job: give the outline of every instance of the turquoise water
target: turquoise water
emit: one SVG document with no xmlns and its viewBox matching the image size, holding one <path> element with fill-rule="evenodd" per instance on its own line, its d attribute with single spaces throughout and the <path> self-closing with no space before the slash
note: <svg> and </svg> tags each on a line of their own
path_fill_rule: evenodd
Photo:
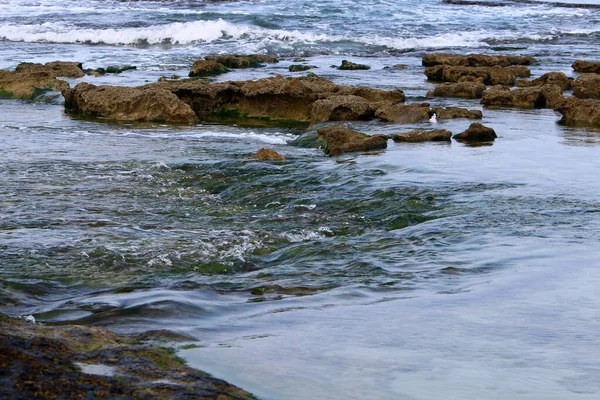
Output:
<svg viewBox="0 0 600 400">
<path fill-rule="evenodd" d="M 347 398 L 456 399 L 596 399 L 600 394 L 598 269 L 600 265 L 599 137 L 597 130 L 558 126 L 559 115 L 550 110 L 483 109 L 485 125 L 493 127 L 500 136 L 492 146 L 472 147 L 461 144 L 388 144 L 387 150 L 329 158 L 316 149 L 302 149 L 286 144 L 303 131 L 290 128 L 251 128 L 206 124 L 188 127 L 99 123 L 66 116 L 59 100 L 30 102 L 0 99 L 0 311 L 15 315 L 30 314 L 47 323 L 76 322 L 106 327 L 124 333 L 169 328 L 198 338 L 198 347 L 180 353 L 193 365 L 238 384 L 265 399 Z M 405 90 L 408 102 L 421 102 L 432 85 L 424 79 L 421 56 L 431 51 L 503 53 L 533 55 L 541 62 L 532 68 L 534 77 L 551 70 L 574 75 L 570 65 L 576 58 L 595 59 L 600 37 L 600 10 L 500 1 L 505 7 L 448 4 L 433 1 L 301 2 L 94 1 L 88 2 L 0 1 L 0 68 L 12 68 L 22 61 L 78 60 L 88 68 L 133 63 L 139 69 L 114 76 L 82 78 L 97 84 L 137 85 L 175 74 L 185 76 L 192 62 L 207 53 L 258 52 L 279 56 L 283 61 L 265 68 L 232 72 L 214 80 L 252 79 L 288 73 L 294 57 L 306 57 L 317 73 L 338 83 Z M 390 134 L 426 127 L 430 124 L 398 125 L 369 122 L 351 124 L 361 132 Z M 273 147 L 289 160 L 274 165 L 247 161 L 260 147 Z M 328 67 L 346 58 L 372 66 L 370 71 L 339 71 Z M 482 109 L 477 100 L 431 99 L 432 104 Z M 458 133 L 468 126 L 469 120 L 440 121 L 437 126 Z M 384 69 L 401 62 L 407 69 Z"/>
</svg>

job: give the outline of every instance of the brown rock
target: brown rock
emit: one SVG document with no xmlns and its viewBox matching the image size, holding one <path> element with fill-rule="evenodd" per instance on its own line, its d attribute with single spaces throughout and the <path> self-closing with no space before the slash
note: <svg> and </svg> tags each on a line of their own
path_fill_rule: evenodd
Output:
<svg viewBox="0 0 600 400">
<path fill-rule="evenodd" d="M 337 68 L 340 70 L 369 70 L 370 66 L 362 64 L 359 64 L 345 60 L 342 60 L 342 61 L 341 65 Z"/>
<path fill-rule="evenodd" d="M 600 73 L 600 62 L 593 62 L 582 60 L 577 60 L 572 64 L 572 68 L 577 72 L 582 73 Z"/>
<path fill-rule="evenodd" d="M 262 148 L 257 151 L 257 153 L 251 158 L 260 161 L 280 161 L 285 160 L 285 158 L 275 151 L 271 149 L 266 148 Z"/>
<path fill-rule="evenodd" d="M 559 123 L 570 125 L 591 126 L 600 126 L 600 102 L 592 99 L 579 99 L 575 97 L 568 97 L 557 109 L 563 116 Z"/>
<path fill-rule="evenodd" d="M 450 141 L 451 139 L 452 133 L 449 131 L 441 129 L 436 130 L 415 130 L 401 134 L 392 135 L 392 139 L 396 142 L 415 142 L 438 141 Z"/>
<path fill-rule="evenodd" d="M 71 90 L 62 91 L 65 98 L 65 108 L 70 111 L 94 117 L 126 121 L 148 121 L 182 123 L 192 123 L 197 122 L 197 118 L 190 106 L 182 101 L 170 91 L 150 86 L 140 87 L 97 86 L 87 83 L 80 83 Z"/>
<path fill-rule="evenodd" d="M 472 142 L 476 142 L 493 141 L 497 136 L 493 129 L 485 126 L 480 123 L 472 123 L 468 129 L 463 132 L 453 136 L 454 139 L 461 141 Z"/>
<path fill-rule="evenodd" d="M 501 106 L 525 108 L 548 108 L 555 109 L 564 99 L 562 95 L 562 90 L 559 86 L 553 85 L 546 85 L 544 86 L 528 87 L 511 90 L 507 90 L 495 87 L 485 91 L 482 98 L 481 103 L 487 106 Z"/>
<path fill-rule="evenodd" d="M 429 108 L 429 103 L 402 105 L 388 103 L 379 107 L 375 112 L 375 116 L 386 122 L 390 122 L 402 124 L 403 123 L 415 123 L 420 121 L 427 120 L 433 115 Z"/>
<path fill-rule="evenodd" d="M 30 67 L 26 67 L 14 72 L 5 70 L 0 70 L 0 97 L 7 97 L 19 99 L 31 99 L 40 92 L 52 90 L 61 91 L 68 90 L 69 86 L 65 81 L 56 79 L 54 73 L 47 70 L 49 67 L 41 66 L 44 68 Z"/>
<path fill-rule="evenodd" d="M 317 130 L 320 141 L 324 141 L 324 151 L 331 156 L 335 156 L 343 153 L 384 149 L 387 147 L 387 138 L 382 135 L 378 135 L 370 136 L 365 134 L 345 127 L 341 125 L 331 125 Z"/>
<path fill-rule="evenodd" d="M 426 68 L 425 73 L 429 80 L 447 82 L 458 82 L 465 77 L 470 77 L 482 80 L 485 85 L 514 85 L 515 81 L 517 77 L 529 77 L 531 73 L 528 67 L 522 66 L 515 66 L 501 67 L 497 66 L 491 67 L 477 67 L 455 66 L 440 65 Z"/>
<path fill-rule="evenodd" d="M 573 91 L 575 96 L 582 99 L 589 98 L 600 98 L 600 74 L 585 73 L 579 76 L 573 83 Z"/>
<path fill-rule="evenodd" d="M 439 65 L 462 66 L 480 67 L 491 66 L 532 65 L 536 63 L 536 61 L 533 57 L 523 56 L 488 55 L 480 54 L 459 55 L 443 53 L 431 53 L 424 56 L 422 61 L 422 65 L 427 67 Z"/>
<path fill-rule="evenodd" d="M 81 63 L 73 62 L 55 61 L 44 64 L 55 72 L 56 77 L 80 78 L 84 76 L 85 74 Z"/>
<path fill-rule="evenodd" d="M 262 55 L 223 55 L 221 56 L 206 56 L 204 60 L 210 61 L 214 61 L 223 65 L 228 68 L 236 69 L 243 68 L 250 68 L 261 67 L 265 64 L 271 64 L 280 62 L 276 58 L 268 56 Z"/>
<path fill-rule="evenodd" d="M 519 79 L 516 83 L 516 86 L 521 87 L 529 87 L 549 85 L 554 85 L 559 86 L 562 90 L 566 90 L 571 88 L 572 83 L 572 79 L 568 78 L 564 73 L 560 72 L 549 72 L 536 79 L 532 80 Z"/>
<path fill-rule="evenodd" d="M 198 60 L 194 62 L 189 73 L 189 77 L 199 77 L 212 76 L 221 74 L 229 72 L 229 69 L 222 64 L 216 61 L 212 60 Z"/>
<path fill-rule="evenodd" d="M 427 93 L 428 97 L 436 96 L 441 97 L 449 97 L 472 98 L 481 98 L 486 87 L 482 82 L 461 82 L 463 81 L 455 83 L 443 83 L 436 86 L 435 89 Z"/>
<path fill-rule="evenodd" d="M 481 119 L 483 115 L 480 110 L 470 110 L 462 108 L 456 107 L 449 107 L 445 108 L 439 107 L 435 107 L 431 110 L 435 113 L 438 120 L 449 119 L 463 118 L 472 119 Z"/>
<path fill-rule="evenodd" d="M 351 95 L 345 95 L 341 96 L 333 96 L 314 102 L 311 113 L 312 117 L 312 122 L 316 123 L 328 121 L 342 121 L 365 120 L 369 120 L 374 118 L 375 110 L 369 101 L 362 97 Z"/>
</svg>

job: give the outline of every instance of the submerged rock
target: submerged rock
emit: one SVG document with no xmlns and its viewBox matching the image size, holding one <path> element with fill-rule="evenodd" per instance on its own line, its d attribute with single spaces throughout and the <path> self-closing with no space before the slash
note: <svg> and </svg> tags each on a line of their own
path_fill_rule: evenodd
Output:
<svg viewBox="0 0 600 400">
<path fill-rule="evenodd" d="M 562 90 L 566 90 L 571 88 L 573 81 L 572 79 L 567 77 L 564 73 L 560 72 L 550 72 L 545 74 L 538 78 L 532 80 L 520 79 L 516 82 L 516 86 L 521 87 L 529 87 L 549 85 L 554 85 L 559 86 Z"/>
<path fill-rule="evenodd" d="M 525 108 L 549 108 L 554 109 L 560 105 L 564 100 L 562 93 L 562 89 L 557 85 L 550 85 L 520 88 L 511 90 L 503 87 L 494 87 L 484 92 L 481 103 L 487 106 L 501 106 Z"/>
<path fill-rule="evenodd" d="M 574 95 L 579 98 L 583 99 L 588 98 L 600 98 L 600 74 L 585 73 L 581 75 L 574 81 L 572 86 Z"/>
<path fill-rule="evenodd" d="M 436 130 L 415 130 L 401 134 L 396 134 L 391 137 L 396 142 L 412 142 L 443 141 L 451 141 L 452 132 L 442 129 L 438 129 Z"/>
<path fill-rule="evenodd" d="M 500 66 L 502 67 L 516 65 L 532 65 L 536 63 L 536 61 L 533 57 L 525 56 L 488 55 L 480 54 L 459 55 L 443 53 L 431 53 L 424 56 L 422 60 L 422 65 L 428 67 L 439 65 L 462 66 L 480 67 L 493 66 Z"/>
<path fill-rule="evenodd" d="M 61 398 L 69 399 L 102 398 L 137 399 L 158 398 L 237 399 L 256 399 L 251 394 L 224 381 L 189 367 L 169 349 L 143 344 L 136 344 L 135 340 L 98 328 L 73 325 L 49 326 L 41 324 L 31 324 L 0 315 L 0 398 L 8 399 Z"/>
<path fill-rule="evenodd" d="M 345 127 L 341 125 L 332 125 L 316 130 L 319 136 L 318 140 L 322 142 L 324 151 L 331 156 L 335 156 L 343 153 L 375 150 L 387 148 L 387 137 L 380 135 L 369 136 L 365 134 Z"/>
<path fill-rule="evenodd" d="M 198 60 L 194 62 L 189 73 L 189 77 L 199 77 L 212 76 L 221 74 L 229 72 L 228 68 L 222 64 L 214 60 Z"/>
<path fill-rule="evenodd" d="M 310 69 L 318 68 L 317 66 L 309 65 L 297 64 L 293 64 L 289 66 L 288 69 L 291 72 L 301 72 L 306 71 Z"/>
<path fill-rule="evenodd" d="M 264 55 L 222 55 L 220 56 L 206 56 L 205 59 L 207 61 L 214 61 L 223 65 L 228 68 L 235 69 L 252 68 L 261 67 L 267 64 L 272 64 L 280 62 L 276 58 Z"/>
<path fill-rule="evenodd" d="M 266 148 L 262 148 L 257 151 L 257 152 L 252 158 L 252 159 L 260 161 L 280 161 L 285 160 L 285 158 L 275 151 L 271 149 Z"/>
<path fill-rule="evenodd" d="M 600 102 L 592 99 L 580 99 L 572 96 L 566 99 L 557 109 L 563 116 L 559 122 L 563 124 L 587 126 L 600 126 Z"/>
<path fill-rule="evenodd" d="M 481 98 L 487 86 L 481 82 L 466 82 L 463 81 L 455 83 L 443 83 L 436 86 L 434 90 L 428 92 L 426 96 L 430 97 L 434 96 L 443 97 L 475 98 Z"/>
<path fill-rule="evenodd" d="M 472 142 L 484 142 L 496 140 L 497 136 L 494 129 L 487 127 L 480 123 L 472 123 L 468 129 L 463 132 L 453 136 L 453 138 L 459 141 Z"/>
<path fill-rule="evenodd" d="M 182 101 L 175 95 L 167 90 L 152 86 L 138 87 L 98 86 L 87 83 L 80 83 L 72 89 L 62 90 L 65 98 L 65 108 L 69 111 L 89 116 L 124 121 L 151 121 L 158 122 L 191 123 L 197 122 L 197 118 L 190 106 Z"/>
<path fill-rule="evenodd" d="M 464 81 L 466 77 L 470 79 L 474 78 L 487 85 L 498 85 L 498 84 L 510 86 L 514 84 L 517 77 L 528 77 L 532 74 L 527 66 L 515 66 L 501 67 L 497 66 L 491 67 L 478 67 L 458 66 L 438 65 L 432 67 L 426 68 L 425 73 L 429 80 L 445 82 L 459 82 Z"/>
<path fill-rule="evenodd" d="M 342 60 L 341 65 L 336 69 L 343 70 L 369 70 L 371 67 L 367 65 L 354 63 L 347 60 Z"/>
<path fill-rule="evenodd" d="M 572 64 L 572 68 L 577 72 L 582 73 L 600 73 L 600 62 L 596 62 L 581 60 L 577 60 Z"/>
<path fill-rule="evenodd" d="M 56 79 L 55 72 L 48 71 L 48 67 L 42 66 L 43 68 L 39 70 L 35 67 L 29 67 L 23 68 L 17 71 L 0 70 L 0 97 L 4 97 L 11 98 L 29 100 L 46 91 L 63 91 L 68 90 L 69 86 L 67 82 Z"/>
</svg>

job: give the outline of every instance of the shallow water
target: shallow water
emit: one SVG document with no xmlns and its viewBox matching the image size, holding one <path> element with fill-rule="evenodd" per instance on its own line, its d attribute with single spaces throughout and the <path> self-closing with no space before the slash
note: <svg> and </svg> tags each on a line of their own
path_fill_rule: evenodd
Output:
<svg viewBox="0 0 600 400">
<path fill-rule="evenodd" d="M 390 141 L 387 150 L 329 158 L 316 149 L 301 149 L 287 145 L 301 130 L 203 124 L 191 127 L 121 124 L 80 120 L 64 114 L 59 98 L 29 102 L 0 99 L 0 312 L 33 315 L 39 321 L 93 324 L 126 333 L 168 328 L 198 337 L 198 348 L 180 352 L 191 363 L 268 399 L 345 398 L 508 398 L 593 399 L 600 396 L 598 267 L 600 234 L 599 130 L 558 126 L 559 115 L 550 110 L 484 109 L 483 123 L 494 128 L 499 137 L 492 146 L 473 147 L 462 144 L 396 144 Z M 294 3 L 263 1 L 230 3 L 93 1 L 89 2 L 0 1 L 0 68 L 11 68 L 21 61 L 77 60 L 92 68 L 116 64 L 136 64 L 139 69 L 114 76 L 82 79 L 98 84 L 137 85 L 173 74 L 186 75 L 192 61 L 206 54 L 225 52 L 265 52 L 283 58 L 279 64 L 224 75 L 215 80 L 248 79 L 284 74 L 295 56 L 306 56 L 318 74 L 339 83 L 405 90 L 409 102 L 421 102 L 432 85 L 425 81 L 420 59 L 426 51 L 493 52 L 534 55 L 541 63 L 531 69 L 535 77 L 552 70 L 574 76 L 570 64 L 577 58 L 594 58 L 600 36 L 599 10 L 507 2 L 505 7 L 452 5 L 433 1 Z M 370 122 L 351 124 L 363 132 L 392 134 L 431 124 L 398 125 Z M 247 161 L 259 148 L 269 146 L 289 159 L 272 165 Z M 340 71 L 328 67 L 349 58 L 373 66 L 370 71 Z M 476 100 L 432 99 L 431 103 L 482 109 Z M 469 120 L 441 121 L 436 126 L 458 133 L 469 125 Z M 408 69 L 384 69 L 400 62 Z"/>
</svg>

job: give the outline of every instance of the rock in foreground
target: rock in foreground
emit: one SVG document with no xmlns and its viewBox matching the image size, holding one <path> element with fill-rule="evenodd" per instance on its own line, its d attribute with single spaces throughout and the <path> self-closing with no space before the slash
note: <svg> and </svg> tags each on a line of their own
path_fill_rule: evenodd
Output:
<svg viewBox="0 0 600 400">
<path fill-rule="evenodd" d="M 414 143 L 419 142 L 436 141 L 446 141 L 450 142 L 452 134 L 449 130 L 437 129 L 439 130 L 416 130 L 400 134 L 393 135 L 392 138 L 395 142 L 410 142 Z"/>
<path fill-rule="evenodd" d="M 459 141 L 470 142 L 487 142 L 495 140 L 497 136 L 494 129 L 487 127 L 480 123 L 472 123 L 468 129 L 463 132 L 453 136 L 453 138 Z"/>
<path fill-rule="evenodd" d="M 572 68 L 577 72 L 582 73 L 600 73 L 600 62 L 595 62 L 583 60 L 577 60 L 572 64 Z"/>
<path fill-rule="evenodd" d="M 572 86 L 574 95 L 579 98 L 583 99 L 588 98 L 593 98 L 600 99 L 600 74 L 585 73 L 581 75 L 574 81 Z"/>
<path fill-rule="evenodd" d="M 316 130 L 319 136 L 318 140 L 322 142 L 324 151 L 331 156 L 335 156 L 343 153 L 376 150 L 387 148 L 387 137 L 380 135 L 369 136 L 365 134 L 345 127 L 341 125 L 332 125 Z"/>
<path fill-rule="evenodd" d="M 568 97 L 557 109 L 563 116 L 559 123 L 570 125 L 589 126 L 600 126 L 600 102 L 590 99 L 579 99 L 575 97 Z"/>
</svg>

